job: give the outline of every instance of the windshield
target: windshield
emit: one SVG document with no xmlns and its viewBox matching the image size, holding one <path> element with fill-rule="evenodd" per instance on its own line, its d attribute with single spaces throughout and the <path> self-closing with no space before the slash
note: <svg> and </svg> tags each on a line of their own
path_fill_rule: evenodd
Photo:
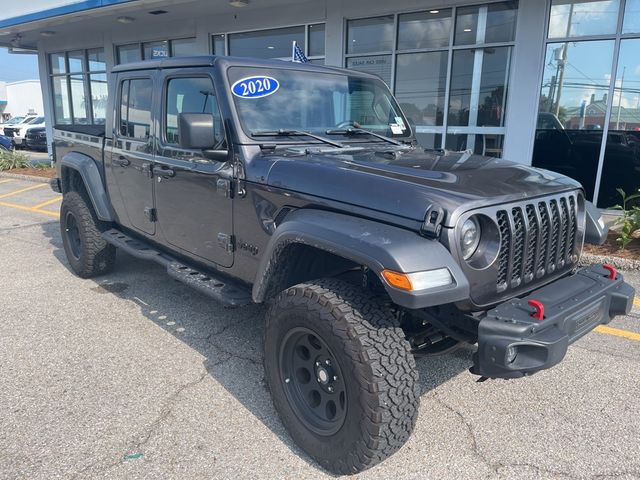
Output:
<svg viewBox="0 0 640 480">
<path fill-rule="evenodd" d="M 44 117 L 37 117 L 28 122 L 28 123 L 33 124 L 39 124 L 44 122 Z"/>
<path fill-rule="evenodd" d="M 389 91 L 382 81 L 339 73 L 256 67 L 231 67 L 228 72 L 235 104 L 243 129 L 247 135 L 290 130 L 309 132 L 319 135 L 347 133 L 348 128 L 364 129 L 389 137 L 402 138 L 411 136 L 406 120 Z M 315 141 L 311 138 L 298 136 L 297 141 Z M 359 141 L 377 141 L 371 137 L 362 136 Z"/>
</svg>

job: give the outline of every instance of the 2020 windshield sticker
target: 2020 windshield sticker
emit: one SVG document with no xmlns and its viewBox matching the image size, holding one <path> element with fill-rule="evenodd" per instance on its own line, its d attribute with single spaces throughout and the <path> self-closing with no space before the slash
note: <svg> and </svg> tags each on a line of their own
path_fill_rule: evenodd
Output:
<svg viewBox="0 0 640 480">
<path fill-rule="evenodd" d="M 275 93 L 279 88 L 280 84 L 276 79 L 266 76 L 253 76 L 240 79 L 233 84 L 231 89 L 234 96 L 241 98 L 261 98 Z"/>
</svg>

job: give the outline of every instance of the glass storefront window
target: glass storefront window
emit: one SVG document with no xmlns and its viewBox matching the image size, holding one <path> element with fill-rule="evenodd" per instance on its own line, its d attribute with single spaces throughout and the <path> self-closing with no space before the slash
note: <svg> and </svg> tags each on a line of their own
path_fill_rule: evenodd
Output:
<svg viewBox="0 0 640 480">
<path fill-rule="evenodd" d="M 617 27 L 620 0 L 552 0 L 549 25 L 549 38 L 575 37 L 593 35 L 615 34 Z"/>
<path fill-rule="evenodd" d="M 100 48 L 96 49 L 92 49 L 87 51 L 89 71 L 106 71 L 106 62 L 105 58 L 104 49 Z"/>
<path fill-rule="evenodd" d="M 393 50 L 394 36 L 394 17 L 391 15 L 386 16 L 348 21 L 347 50 L 347 54 L 358 53 L 384 52 Z"/>
<path fill-rule="evenodd" d="M 640 71 L 638 57 L 640 50 L 640 39 L 621 40 L 619 54 L 616 79 L 608 132 L 606 142 L 603 167 L 598 197 L 598 206 L 602 208 L 609 208 L 622 202 L 616 189 L 621 188 L 628 194 L 635 192 L 640 188 Z"/>
<path fill-rule="evenodd" d="M 226 55 L 225 40 L 225 34 L 212 35 L 212 54 L 222 56 Z"/>
<path fill-rule="evenodd" d="M 626 0 L 624 15 L 623 34 L 640 33 L 640 0 Z"/>
<path fill-rule="evenodd" d="M 71 73 L 82 72 L 86 70 L 84 63 L 84 50 L 79 50 L 81 51 L 76 51 L 68 52 L 68 58 L 69 72 Z"/>
<path fill-rule="evenodd" d="M 72 122 L 69 104 L 68 87 L 68 76 L 59 76 L 57 77 L 53 77 L 52 83 L 53 87 L 53 98 L 54 110 L 55 124 L 71 124 Z"/>
<path fill-rule="evenodd" d="M 445 47 L 449 45 L 452 21 L 451 17 L 452 13 L 451 9 L 435 10 L 399 15 L 398 40 L 398 50 L 417 49 Z"/>
<path fill-rule="evenodd" d="M 292 44 L 295 40 L 300 47 L 305 50 L 305 30 L 304 26 L 293 27 L 247 32 L 229 34 L 229 54 L 234 56 L 251 57 L 267 59 L 280 58 L 291 58 L 292 52 Z"/>
<path fill-rule="evenodd" d="M 347 59 L 347 68 L 376 75 L 382 79 L 387 85 L 391 85 L 392 63 L 392 55 L 374 55 L 376 56 L 352 57 Z"/>
<path fill-rule="evenodd" d="M 74 75 L 70 77 L 71 101 L 73 112 L 73 124 L 86 125 L 91 123 L 87 116 L 87 98 L 84 80 L 82 75 Z"/>
<path fill-rule="evenodd" d="M 417 138 L 423 146 L 430 148 L 439 148 L 441 144 L 441 137 L 444 114 L 448 52 L 443 51 L 418 53 L 398 54 L 396 61 L 396 80 L 395 95 L 403 111 L 411 123 L 418 127 Z M 435 126 L 440 128 L 427 128 Z"/>
<path fill-rule="evenodd" d="M 140 48 L 140 44 L 136 43 L 136 44 L 121 45 L 117 47 L 117 59 L 119 64 L 123 64 L 127 63 L 138 62 L 142 60 L 142 57 Z"/>
<path fill-rule="evenodd" d="M 91 95 L 91 104 L 93 119 L 93 123 L 97 125 L 101 125 L 105 124 L 108 98 L 107 77 L 106 73 L 100 74 L 93 74 L 89 76 Z"/>
<path fill-rule="evenodd" d="M 593 198 L 605 117 L 609 102 L 608 95 L 614 47 L 614 40 L 562 43 L 549 43 L 546 48 L 545 67 L 541 90 L 538 120 L 534 144 L 533 165 L 562 173 L 580 182 L 586 190 L 588 200 Z"/>
<path fill-rule="evenodd" d="M 458 50 L 454 52 L 451 77 L 451 91 L 449 101 L 449 124 L 456 126 L 504 126 L 508 79 L 511 51 L 511 47 L 492 48 L 467 50 Z"/>
<path fill-rule="evenodd" d="M 63 53 L 50 54 L 50 65 L 51 73 L 56 74 L 67 73 L 66 65 L 65 54 Z"/>
<path fill-rule="evenodd" d="M 171 40 L 171 56 L 178 57 L 196 55 L 197 53 L 196 41 L 195 38 L 187 38 L 181 39 Z"/>
<path fill-rule="evenodd" d="M 472 150 L 475 154 L 493 157 L 501 157 L 504 139 L 504 135 L 486 133 L 488 134 L 446 134 L 445 149 L 457 151 Z"/>
<path fill-rule="evenodd" d="M 315 24 L 313 25 L 309 25 L 308 29 L 309 33 L 309 41 L 308 56 L 325 56 L 325 24 Z"/>
<path fill-rule="evenodd" d="M 509 42 L 514 40 L 515 36 L 517 9 L 517 1 L 511 1 L 492 4 L 457 8 L 454 44 L 459 45 L 466 45 L 488 43 Z"/>
<path fill-rule="evenodd" d="M 164 58 L 168 58 L 170 56 L 169 47 L 169 41 L 157 41 L 155 42 L 148 42 L 143 44 L 143 56 L 144 60 L 160 60 Z"/>
</svg>

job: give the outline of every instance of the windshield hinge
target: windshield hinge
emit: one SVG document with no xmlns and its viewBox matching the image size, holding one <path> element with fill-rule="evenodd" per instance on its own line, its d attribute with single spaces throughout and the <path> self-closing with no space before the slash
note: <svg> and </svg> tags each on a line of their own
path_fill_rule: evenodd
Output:
<svg viewBox="0 0 640 480">
<path fill-rule="evenodd" d="M 227 198 L 232 198 L 233 194 L 231 181 L 227 179 L 219 178 L 216 183 L 217 191 L 218 194 Z"/>
<path fill-rule="evenodd" d="M 444 219 L 444 211 L 440 206 L 430 205 L 427 210 L 427 213 L 422 227 L 422 231 L 427 237 L 434 238 L 439 238 L 442 228 L 442 223 Z"/>
</svg>

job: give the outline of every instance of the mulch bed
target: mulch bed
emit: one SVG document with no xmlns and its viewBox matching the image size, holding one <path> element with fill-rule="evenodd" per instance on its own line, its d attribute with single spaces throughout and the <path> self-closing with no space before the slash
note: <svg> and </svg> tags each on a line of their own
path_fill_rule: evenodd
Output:
<svg viewBox="0 0 640 480">
<path fill-rule="evenodd" d="M 589 254 L 606 256 L 608 257 L 613 256 L 620 257 L 632 260 L 640 260 L 640 240 L 636 239 L 631 241 L 624 250 L 620 250 L 620 244 L 616 241 L 617 235 L 612 231 L 608 236 L 606 241 L 602 246 L 598 246 L 589 244 L 584 244 L 584 252 Z"/>
<path fill-rule="evenodd" d="M 16 168 L 18 169 L 13 169 L 6 171 L 6 173 L 23 175 L 27 175 L 39 177 L 50 178 L 54 178 L 56 175 L 56 168 Z"/>
</svg>

